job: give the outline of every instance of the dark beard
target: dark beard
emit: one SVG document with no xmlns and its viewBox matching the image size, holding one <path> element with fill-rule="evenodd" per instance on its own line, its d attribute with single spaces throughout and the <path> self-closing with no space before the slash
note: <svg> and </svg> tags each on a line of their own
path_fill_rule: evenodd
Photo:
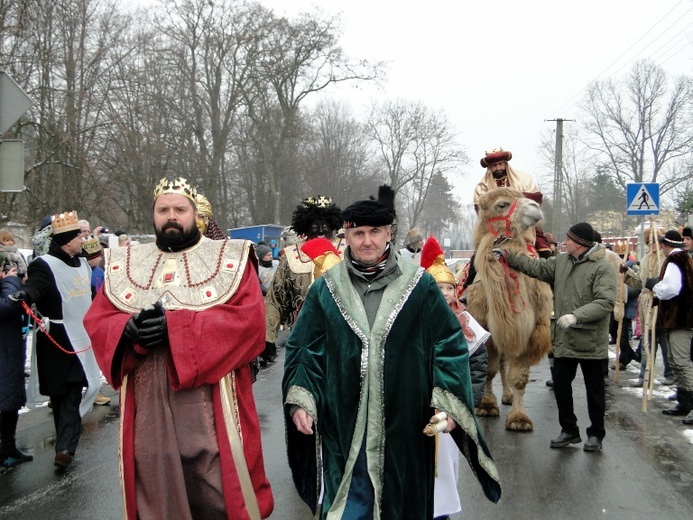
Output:
<svg viewBox="0 0 693 520">
<path fill-rule="evenodd" d="M 160 230 L 155 229 L 156 241 L 157 247 L 161 250 L 175 252 L 188 248 L 195 244 L 200 240 L 201 236 L 200 232 L 195 223 L 187 230 L 180 224 L 176 222 L 166 222 Z M 170 229 L 175 229 L 179 232 L 166 232 Z"/>
<path fill-rule="evenodd" d="M 492 172 L 493 177 L 496 179 L 500 179 L 506 176 L 507 171 L 504 169 L 502 170 L 498 170 L 494 172 Z"/>
</svg>

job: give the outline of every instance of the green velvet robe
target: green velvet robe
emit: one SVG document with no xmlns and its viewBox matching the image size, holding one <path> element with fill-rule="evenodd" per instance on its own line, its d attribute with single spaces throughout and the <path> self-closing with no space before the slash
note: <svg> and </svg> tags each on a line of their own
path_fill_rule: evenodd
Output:
<svg viewBox="0 0 693 520">
<path fill-rule="evenodd" d="M 458 424 L 451 434 L 479 480 L 489 501 L 498 502 L 501 492 L 497 470 L 474 417 L 467 348 L 459 323 L 431 276 L 410 262 L 399 262 L 402 274 L 385 288 L 378 314 L 371 330 L 363 305 L 350 280 L 346 266 L 343 261 L 314 283 L 309 292 L 287 343 L 283 387 L 289 464 L 299 493 L 313 511 L 317 511 L 322 473 L 325 486 L 321 518 L 341 518 L 349 491 L 354 464 L 363 442 L 365 442 L 368 471 L 375 493 L 374 519 L 432 519 L 433 508 L 435 440 L 422 433 L 435 408 L 447 412 Z M 298 432 L 289 415 L 291 407 L 301 406 L 313 417 L 315 434 L 308 436 Z"/>
</svg>

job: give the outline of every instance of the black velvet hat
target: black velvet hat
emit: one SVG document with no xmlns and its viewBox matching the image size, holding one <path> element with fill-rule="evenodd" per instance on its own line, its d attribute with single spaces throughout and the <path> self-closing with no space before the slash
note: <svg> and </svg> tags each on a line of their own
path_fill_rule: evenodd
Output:
<svg viewBox="0 0 693 520">
<path fill-rule="evenodd" d="M 394 211 L 387 207 L 377 200 L 360 200 L 353 203 L 342 211 L 343 228 L 345 229 L 363 226 L 375 226 L 373 227 L 388 225 L 392 224 L 394 219 Z"/>
</svg>

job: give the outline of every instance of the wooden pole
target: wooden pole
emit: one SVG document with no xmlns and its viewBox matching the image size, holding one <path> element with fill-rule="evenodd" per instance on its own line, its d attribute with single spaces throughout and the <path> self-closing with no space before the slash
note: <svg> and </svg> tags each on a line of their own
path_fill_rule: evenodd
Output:
<svg viewBox="0 0 693 520">
<path fill-rule="evenodd" d="M 645 316 L 650 335 L 647 345 L 647 355 L 645 375 L 643 379 L 643 388 L 642 411 L 647 413 L 647 401 L 651 396 L 654 379 L 654 371 L 656 336 L 656 321 L 657 309 L 653 309 L 653 304 L 654 294 L 651 292 Z M 652 277 L 655 261 L 661 266 L 660 256 L 661 252 L 659 246 L 656 227 L 651 217 L 650 244 L 655 243 L 655 255 L 650 254 L 648 246 L 648 261 L 647 278 Z"/>
</svg>

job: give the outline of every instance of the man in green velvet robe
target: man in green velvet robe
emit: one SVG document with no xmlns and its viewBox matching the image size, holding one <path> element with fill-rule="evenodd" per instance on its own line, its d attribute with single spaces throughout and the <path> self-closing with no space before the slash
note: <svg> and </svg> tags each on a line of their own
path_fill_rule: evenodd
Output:
<svg viewBox="0 0 693 520">
<path fill-rule="evenodd" d="M 437 410 L 448 413 L 447 429 L 471 466 L 489 500 L 497 503 L 501 494 L 497 470 L 474 417 L 467 346 L 458 321 L 446 303 L 434 279 L 413 263 L 400 261 L 390 247 L 392 210 L 373 200 L 355 202 L 342 212 L 347 244 L 343 260 L 312 285 L 286 345 L 285 371 L 283 385 L 289 462 L 298 492 L 315 513 L 320 507 L 320 518 L 377 519 L 400 518 L 430 520 L 433 516 L 433 500 L 436 438 L 424 436 L 423 429 Z"/>
</svg>

